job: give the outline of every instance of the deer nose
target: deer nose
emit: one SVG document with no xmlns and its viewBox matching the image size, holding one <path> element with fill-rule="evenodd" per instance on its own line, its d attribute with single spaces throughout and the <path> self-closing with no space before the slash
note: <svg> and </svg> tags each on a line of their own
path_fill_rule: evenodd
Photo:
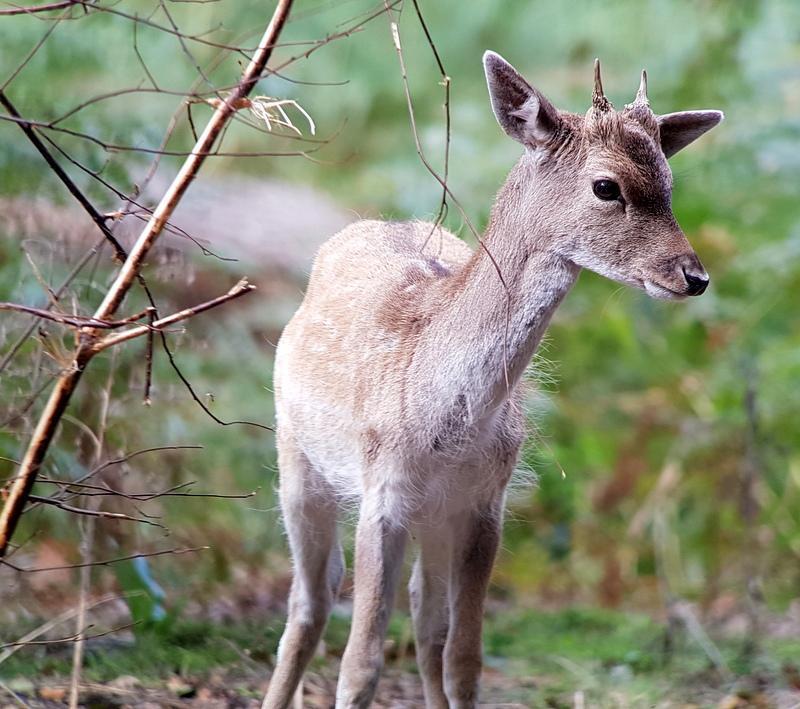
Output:
<svg viewBox="0 0 800 709">
<path fill-rule="evenodd" d="M 682 269 L 687 285 L 686 293 L 690 296 L 697 296 L 704 293 L 709 283 L 709 276 L 696 257 L 692 257 L 687 264 L 683 265 Z"/>
</svg>

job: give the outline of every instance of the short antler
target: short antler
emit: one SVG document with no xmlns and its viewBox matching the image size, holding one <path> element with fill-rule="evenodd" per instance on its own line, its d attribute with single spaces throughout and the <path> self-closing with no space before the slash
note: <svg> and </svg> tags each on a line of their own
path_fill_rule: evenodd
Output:
<svg viewBox="0 0 800 709">
<path fill-rule="evenodd" d="M 594 87 L 592 97 L 592 105 L 594 112 L 599 114 L 606 113 L 612 110 L 613 106 L 609 100 L 605 97 L 602 83 L 600 63 L 599 58 L 596 58 L 594 64 Z"/>
<path fill-rule="evenodd" d="M 648 79 L 646 70 L 642 69 L 640 84 L 632 103 L 625 105 L 624 113 L 638 121 L 649 133 L 655 137 L 657 136 L 657 125 L 655 121 L 655 117 L 651 109 L 647 91 L 648 89 Z"/>
<path fill-rule="evenodd" d="M 634 101 L 634 105 L 650 106 L 647 91 L 647 73 L 645 69 L 643 69 L 641 75 L 640 85 L 637 91 Z"/>
</svg>

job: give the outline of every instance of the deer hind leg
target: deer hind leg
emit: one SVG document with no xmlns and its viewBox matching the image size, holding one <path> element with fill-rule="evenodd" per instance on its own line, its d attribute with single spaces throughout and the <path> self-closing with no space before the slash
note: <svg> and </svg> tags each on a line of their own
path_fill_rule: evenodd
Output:
<svg viewBox="0 0 800 709">
<path fill-rule="evenodd" d="M 350 634 L 342 661 L 337 689 L 336 709 L 368 707 L 372 701 L 383 665 L 385 636 L 393 604 L 399 573 L 402 567 L 407 530 L 387 513 L 385 499 L 371 499 L 368 494 L 363 501 L 356 533 L 353 616 Z"/>
<path fill-rule="evenodd" d="M 491 504 L 463 516 L 455 537 L 451 566 L 450 591 L 450 628 L 445 649 L 445 688 L 451 709 L 463 709 L 475 707 L 478 699 L 478 688 L 482 666 L 482 627 L 484 604 L 490 576 L 501 535 L 503 502 L 501 496 Z"/>
<path fill-rule="evenodd" d="M 280 474 L 280 502 L 294 567 L 294 574 L 290 593 L 287 623 L 279 645 L 277 664 L 262 705 L 262 709 L 282 709 L 289 706 L 304 671 L 316 648 L 339 590 L 344 572 L 344 561 L 336 530 L 337 512 L 334 493 L 312 468 L 307 459 L 292 442 L 284 438 L 279 444 L 278 458 Z"/>
</svg>

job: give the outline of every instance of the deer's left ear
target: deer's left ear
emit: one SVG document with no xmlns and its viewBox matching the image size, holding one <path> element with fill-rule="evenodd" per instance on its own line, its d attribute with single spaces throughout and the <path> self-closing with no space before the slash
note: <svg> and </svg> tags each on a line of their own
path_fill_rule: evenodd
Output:
<svg viewBox="0 0 800 709">
<path fill-rule="evenodd" d="M 679 112 L 657 116 L 660 132 L 660 140 L 662 149 L 666 157 L 670 157 L 694 141 L 722 121 L 725 115 L 720 111 L 712 110 L 696 110 Z"/>
<path fill-rule="evenodd" d="M 484 54 L 483 61 L 492 107 L 496 118 L 502 129 L 512 138 L 529 147 L 536 147 L 545 143 L 556 133 L 561 121 L 557 109 L 536 89 L 529 84 L 510 63 L 494 52 L 488 51 Z"/>
</svg>

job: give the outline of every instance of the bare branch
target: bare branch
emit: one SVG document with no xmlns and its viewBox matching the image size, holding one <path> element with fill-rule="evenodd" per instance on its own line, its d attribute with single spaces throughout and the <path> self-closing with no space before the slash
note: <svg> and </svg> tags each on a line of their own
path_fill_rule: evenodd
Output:
<svg viewBox="0 0 800 709">
<path fill-rule="evenodd" d="M 149 218 L 153 210 L 137 200 L 135 194 L 126 194 L 108 181 L 73 157 L 48 135 L 41 136 L 60 154 L 73 165 L 94 179 L 124 202 L 118 210 L 101 215 L 106 220 L 120 220 L 128 215 L 143 221 L 146 221 L 145 215 Z M 165 226 L 165 230 L 174 235 L 190 240 L 201 252 L 205 256 L 210 256 L 221 261 L 234 262 L 238 259 L 224 256 L 211 250 L 199 240 L 180 227 L 168 221 Z M 153 171 L 151 168 L 139 187 L 148 182 Z M 155 158 L 153 162 L 157 163 L 160 159 L 160 155 Z M 131 208 L 135 207 L 140 210 L 141 214 Z"/>
<path fill-rule="evenodd" d="M 40 477 L 37 482 L 59 485 L 66 493 L 71 492 L 70 488 L 80 488 L 80 492 L 74 494 L 87 497 L 96 496 L 115 496 L 138 502 L 144 502 L 163 497 L 197 497 L 221 499 L 247 499 L 256 495 L 257 490 L 239 494 L 209 493 L 197 493 L 189 491 L 181 491 L 190 486 L 196 484 L 196 481 L 187 481 L 173 486 L 162 491 L 135 493 L 126 493 L 120 490 L 114 489 L 106 485 L 94 485 Z M 46 499 L 57 499 L 54 497 Z"/>
<path fill-rule="evenodd" d="M 139 558 L 149 558 L 171 554 L 177 555 L 207 550 L 211 548 L 210 546 L 199 546 L 201 547 L 180 548 L 176 548 L 152 552 L 143 552 L 115 558 L 111 559 L 91 562 L 87 564 L 74 564 L 48 567 L 34 568 L 27 568 L 18 566 L 9 562 L 4 558 L 0 559 L 0 565 L 4 565 L 18 572 L 25 573 L 32 573 L 83 568 L 87 566 L 108 566 L 112 564 Z"/>
<path fill-rule="evenodd" d="M 196 445 L 170 445 L 168 446 L 160 446 L 147 448 L 138 450 L 115 459 L 109 460 L 95 467 L 86 475 L 73 482 L 72 484 L 82 482 L 110 467 L 127 462 L 134 458 L 147 453 L 175 450 L 202 450 L 204 446 Z"/>
<path fill-rule="evenodd" d="M 162 346 L 175 373 L 187 389 L 195 403 L 213 420 L 218 424 L 223 426 L 240 425 L 247 425 L 269 431 L 274 431 L 273 427 L 263 424 L 247 420 L 236 420 L 226 421 L 220 418 L 213 413 L 197 394 L 189 381 L 179 368 L 172 352 L 168 345 L 166 336 L 163 330 L 158 330 Z"/>
<path fill-rule="evenodd" d="M 170 325 L 192 317 L 198 314 L 246 294 L 256 289 L 255 285 L 248 283 L 247 279 L 243 278 L 225 294 L 204 303 L 186 309 L 152 322 L 105 338 L 96 342 L 92 346 L 95 353 L 99 352 L 109 347 L 152 332 L 162 330 Z"/>
<path fill-rule="evenodd" d="M 73 659 L 70 683 L 69 704 L 70 709 L 78 709 L 80 675 L 82 671 L 85 640 L 87 607 L 91 583 L 91 566 L 80 569 L 78 613 L 76 620 L 76 629 L 77 639 L 73 646 Z M 102 400 L 96 435 L 93 434 L 95 449 L 92 458 L 95 465 L 101 460 L 107 429 L 109 407 L 116 365 L 117 355 L 115 350 L 108 372 L 105 386 L 102 390 Z M 91 561 L 96 537 L 95 518 L 91 515 L 79 525 L 81 530 L 80 553 L 82 562 L 87 563 Z M 99 509 L 100 500 L 91 499 L 87 502 L 89 510 L 93 512 Z"/>
<path fill-rule="evenodd" d="M 100 247 L 105 243 L 105 236 L 85 252 L 59 287 L 55 289 L 54 294 L 58 299 L 61 296 L 80 272 L 99 251 Z M 5 355 L 0 363 L 0 371 L 1 373 L 32 334 L 37 326 L 38 322 L 35 318 L 20 336 Z"/>
<path fill-rule="evenodd" d="M 0 644 L 0 650 L 10 648 L 38 645 L 46 645 L 75 642 L 81 639 L 85 641 L 101 637 L 134 627 L 140 620 L 110 629 L 106 631 L 87 636 L 82 633 L 76 633 L 70 636 L 59 638 L 44 640 L 35 640 L 19 641 Z M 94 626 L 88 625 L 85 629 L 87 630 Z"/>
<path fill-rule="evenodd" d="M 118 258 L 123 261 L 127 253 L 107 227 L 104 219 L 89 202 L 74 182 L 52 156 L 36 134 L 29 122 L 25 121 L 2 89 L 0 89 L 0 102 L 6 109 L 10 115 L 18 124 L 30 141 L 36 148 L 53 171 L 86 211 L 107 239 L 113 246 Z"/>
<path fill-rule="evenodd" d="M 79 485 L 92 478 L 101 472 L 115 465 L 124 463 L 140 455 L 152 452 L 157 452 L 169 450 L 200 450 L 204 447 L 197 445 L 175 445 L 173 446 L 160 446 L 138 450 L 124 456 L 114 459 L 109 460 L 96 466 L 85 474 L 77 479 L 68 483 L 72 486 Z M 30 505 L 30 509 L 34 509 L 40 503 L 34 503 Z M 56 499 L 55 496 L 51 499 Z"/>
<path fill-rule="evenodd" d="M 67 8 L 82 4 L 80 0 L 60 0 L 62 1 L 47 3 L 42 5 L 25 7 L 15 7 L 10 9 L 0 10 L 0 16 L 8 16 L 29 14 L 33 14 Z"/>
<path fill-rule="evenodd" d="M 12 647 L 8 647 L 0 653 L 0 665 L 20 648 L 24 646 L 44 633 L 59 625 L 72 619 L 77 613 L 76 609 L 71 609 L 52 619 L 28 633 L 17 641 Z M 102 597 L 88 605 L 89 609 L 117 600 L 122 597 L 116 593 Z"/>
<path fill-rule="evenodd" d="M 134 22 L 139 23 L 163 32 L 174 35 L 180 38 L 208 46 L 230 51 L 239 54 L 248 60 L 247 52 L 255 51 L 257 54 L 262 47 L 248 48 L 211 41 L 203 38 L 201 34 L 189 35 L 141 17 L 127 13 L 110 6 L 103 6 L 95 5 L 93 0 L 73 0 L 75 4 L 79 4 L 88 11 L 103 12 L 121 17 Z M 283 25 L 282 21 L 275 37 L 277 38 Z M 273 41 L 270 45 L 270 50 L 277 46 Z M 283 7 L 279 3 L 278 8 Z M 208 34 L 211 30 L 204 33 Z"/>
<path fill-rule="evenodd" d="M 49 26 L 45 32 L 35 45 L 31 49 L 25 58 L 20 62 L 6 79 L 0 87 L 0 90 L 5 90 L 14 80 L 24 68 L 33 58 L 38 52 L 63 19 L 64 20 L 70 12 L 66 11 L 50 22 Z"/>
<path fill-rule="evenodd" d="M 197 158 L 204 159 L 210 157 L 233 157 L 237 158 L 276 157 L 307 157 L 320 149 L 320 145 L 306 150 L 284 151 L 223 151 L 219 149 L 200 149 L 196 147 L 190 151 L 184 150 L 169 150 L 106 142 L 90 134 L 79 131 L 56 126 L 51 123 L 31 120 L 13 116 L 0 116 L 0 120 L 12 122 L 25 126 L 57 131 L 78 138 L 83 139 L 95 144 L 107 152 L 126 152 L 188 158 L 187 162 L 193 162 Z M 220 126 L 216 136 L 221 132 L 224 126 Z M 324 141 L 319 142 L 324 145 Z"/>
<path fill-rule="evenodd" d="M 451 134 L 450 93 L 451 79 L 447 73 L 423 16 L 417 0 L 412 0 L 415 11 L 439 70 L 441 77 L 441 84 L 444 88 L 445 132 L 445 144 L 442 180 L 446 185 L 448 181 Z M 441 224 L 447 213 L 447 189 L 443 187 L 441 201 L 435 224 L 437 226 Z M 423 248 L 428 244 L 427 239 Z"/>
<path fill-rule="evenodd" d="M 166 529 L 164 525 L 157 523 L 145 518 L 138 518 L 127 515 L 123 513 L 110 512 L 102 510 L 95 510 L 76 507 L 68 504 L 58 499 L 35 495 L 30 495 L 28 499 L 31 501 L 53 506 L 71 513 L 86 516 L 117 519 L 142 523 L 161 528 Z"/>
<path fill-rule="evenodd" d="M 155 309 L 149 308 L 142 312 L 116 321 L 107 321 L 85 316 L 70 316 L 31 306 L 5 302 L 0 302 L 0 310 L 23 312 L 44 319 L 78 328 L 114 329 L 128 325 L 145 317 Z"/>
<path fill-rule="evenodd" d="M 148 330 L 146 344 L 145 381 L 145 386 L 143 399 L 143 403 L 148 406 L 151 404 L 150 392 L 151 390 L 152 377 L 153 357 L 155 312 L 151 311 L 148 324 Z"/>
</svg>

